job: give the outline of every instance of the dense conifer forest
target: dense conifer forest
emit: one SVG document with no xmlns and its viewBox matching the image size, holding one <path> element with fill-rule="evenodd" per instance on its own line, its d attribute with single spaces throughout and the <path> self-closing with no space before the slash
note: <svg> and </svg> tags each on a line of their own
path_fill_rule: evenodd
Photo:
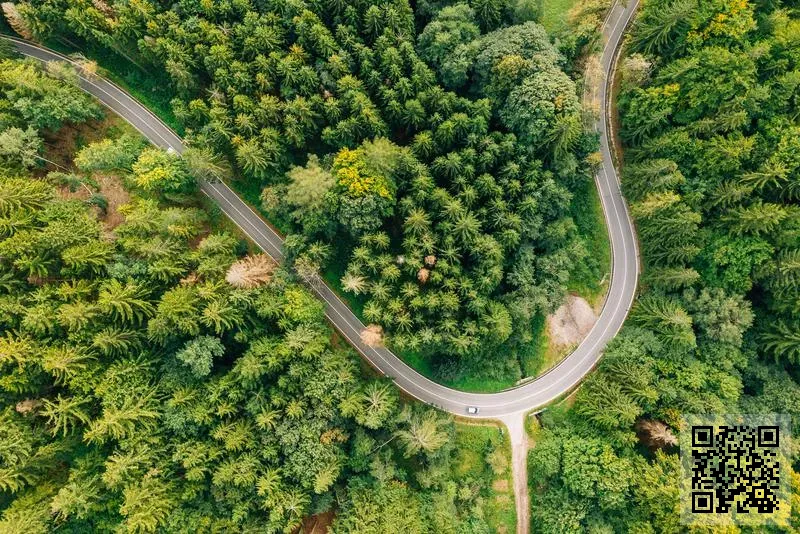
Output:
<svg viewBox="0 0 800 534">
<path fill-rule="evenodd" d="M 623 188 L 637 225 L 644 264 L 641 293 L 624 330 L 607 349 L 597 372 L 588 378 L 572 404 L 546 411 L 530 458 L 533 530 L 543 532 L 680 532 L 678 435 L 683 414 L 728 413 L 780 413 L 792 415 L 797 436 L 800 411 L 800 315 L 799 296 L 800 212 L 797 187 L 800 182 L 798 107 L 800 92 L 800 19 L 792 2 L 702 1 L 646 1 L 634 24 L 621 67 L 619 111 L 624 149 Z M 800 526 L 798 476 L 792 471 L 792 514 L 787 528 L 768 530 L 795 532 Z"/>
<path fill-rule="evenodd" d="M 472 373 L 513 383 L 524 375 L 520 363 L 534 340 L 533 320 L 560 305 L 575 267 L 593 284 L 600 280 L 607 267 L 588 257 L 585 243 L 570 214 L 572 188 L 591 180 L 590 154 L 596 150 L 596 139 L 584 132 L 576 83 L 563 72 L 569 63 L 541 26 L 529 20 L 535 16 L 534 1 L 481 0 L 468 4 L 422 3 L 415 13 L 408 2 L 267 1 L 179 2 L 175 3 L 38 0 L 16 4 L 18 26 L 34 37 L 103 48 L 167 79 L 174 96 L 170 108 L 194 145 L 210 147 L 236 165 L 240 191 L 258 191 L 265 214 L 291 236 L 289 259 L 306 272 L 322 272 L 361 312 L 363 321 L 383 326 L 389 345 L 401 352 L 424 354 L 439 377 Z"/>
<path fill-rule="evenodd" d="M 141 138 L 117 126 L 106 127 L 101 108 L 75 86 L 76 71 L 57 63 L 42 67 L 11 58 L 0 60 L 0 414 L 0 532 L 12 534 L 63 532 L 293 532 L 305 517 L 338 509 L 335 532 L 424 531 L 434 526 L 444 531 L 490 532 L 505 520 L 493 506 L 492 481 L 508 473 L 507 446 L 494 428 L 474 435 L 466 428 L 456 430 L 450 417 L 401 399 L 391 383 L 374 378 L 324 320 L 323 307 L 290 271 L 255 253 L 194 194 L 197 157 L 184 158 L 147 146 Z M 70 153 L 82 136 L 99 129 L 108 133 Z M 462 456 L 477 456 L 476 466 L 464 470 Z"/>
<path fill-rule="evenodd" d="M 543 12 L 558 2 L 529 0 L 410 1 L 336 0 L 30 0 L 2 6 L 9 24 L 18 34 L 57 46 L 91 52 L 187 138 L 190 148 L 183 158 L 154 148 L 110 118 L 75 87 L 76 71 L 62 65 L 36 66 L 0 48 L 0 532 L 294 532 L 306 518 L 325 518 L 333 532 L 501 532 L 513 528 L 512 503 L 498 494 L 508 481 L 507 438 L 493 428 L 476 430 L 402 397 L 389 381 L 376 379 L 325 321 L 322 307 L 302 281 L 321 273 L 366 322 L 382 326 L 391 349 L 424 365 L 437 380 L 512 384 L 525 375 L 544 320 L 574 287 L 597 289 L 608 267 L 600 258 L 591 219 L 593 174 L 600 160 L 592 110 L 581 109 L 582 73 L 607 4 L 598 0 L 578 0 L 567 16 Z M 643 0 L 622 50 L 616 86 L 614 130 L 622 187 L 637 228 L 643 271 L 630 319 L 578 391 L 529 421 L 534 445 L 528 459 L 532 532 L 684 532 L 680 523 L 678 438 L 684 413 L 782 413 L 792 416 L 795 436 L 800 429 L 800 8 L 795 0 Z M 283 266 L 259 254 L 197 194 L 197 180 L 223 177 L 287 235 Z M 800 531 L 800 463 L 792 457 L 792 512 L 778 532 Z M 79 57 L 87 73 L 95 64 Z"/>
</svg>

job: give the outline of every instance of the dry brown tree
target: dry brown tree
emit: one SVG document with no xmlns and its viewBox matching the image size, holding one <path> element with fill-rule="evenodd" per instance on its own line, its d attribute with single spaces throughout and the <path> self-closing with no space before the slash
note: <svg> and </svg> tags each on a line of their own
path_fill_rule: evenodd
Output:
<svg viewBox="0 0 800 534">
<path fill-rule="evenodd" d="M 378 347 L 383 346 L 383 334 L 382 327 L 374 324 L 370 324 L 363 330 L 360 335 L 362 342 L 371 347 Z"/>
<path fill-rule="evenodd" d="M 641 420 L 635 425 L 640 438 L 648 447 L 655 448 L 663 448 L 669 446 L 676 446 L 678 443 L 678 439 L 673 433 L 671 429 L 663 422 L 656 420 Z"/>
<path fill-rule="evenodd" d="M 5 2 L 0 5 L 8 23 L 15 32 L 26 39 L 32 39 L 33 35 L 27 23 L 17 9 L 16 5 L 11 2 Z"/>
<path fill-rule="evenodd" d="M 238 288 L 247 289 L 256 288 L 269 282 L 276 267 L 276 263 L 266 255 L 260 254 L 253 256 L 247 256 L 232 264 L 226 275 L 226 281 L 231 285 Z"/>
<path fill-rule="evenodd" d="M 430 274 L 429 270 L 425 268 L 421 268 L 418 272 L 417 277 L 419 281 L 423 284 L 427 282 L 429 278 Z"/>
</svg>

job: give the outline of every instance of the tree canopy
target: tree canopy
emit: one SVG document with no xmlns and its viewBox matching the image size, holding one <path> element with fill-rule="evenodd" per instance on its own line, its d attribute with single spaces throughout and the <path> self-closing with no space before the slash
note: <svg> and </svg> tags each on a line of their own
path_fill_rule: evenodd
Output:
<svg viewBox="0 0 800 534">
<path fill-rule="evenodd" d="M 512 383 L 522 377 L 518 354 L 523 340 L 531 338 L 531 318 L 551 311 L 564 297 L 570 275 L 586 254 L 583 239 L 570 217 L 571 186 L 592 179 L 586 156 L 596 150 L 594 137 L 583 132 L 575 82 L 561 71 L 567 63 L 541 26 L 526 19 L 528 7 L 504 0 L 422 3 L 414 11 L 406 0 L 343 2 L 181 2 L 169 4 L 148 1 L 88 3 L 83 0 L 31 0 L 17 4 L 18 18 L 39 38 L 66 37 L 167 74 L 174 96 L 171 106 L 193 146 L 208 147 L 234 163 L 242 192 L 260 188 L 263 209 L 284 233 L 301 235 L 292 254 L 302 269 L 320 272 L 355 299 L 365 321 L 380 324 L 388 334 L 387 342 L 399 351 L 419 351 L 435 359 L 485 370 L 474 362 L 503 354 L 493 371 Z M 168 196 L 183 194 L 192 187 L 178 161 L 147 151 L 131 164 L 139 187 L 157 189 Z M 308 249 L 335 243 L 329 255 Z"/>
<path fill-rule="evenodd" d="M 335 532 L 365 532 L 361 525 L 374 525 L 375 531 L 430 532 L 433 524 L 447 531 L 488 532 L 484 500 L 490 495 L 492 476 L 468 477 L 457 471 L 453 421 L 427 407 L 401 400 L 391 383 L 363 374 L 357 357 L 325 322 L 323 307 L 291 272 L 249 248 L 199 197 L 183 194 L 199 164 L 150 147 L 128 131 L 82 146 L 65 172 L 52 172 L 50 147 L 39 147 L 40 158 L 12 169 L 0 168 L 0 532 L 199 532 L 206 531 L 293 532 L 309 515 L 338 510 Z M 10 124 L 41 137 L 55 133 L 33 126 L 34 120 L 0 98 Z M 87 118 L 79 113 L 57 132 L 66 139 L 79 134 L 75 124 Z M 11 70 L 49 76 L 30 62 L 7 62 Z M 76 87 L 55 90 L 73 99 L 83 98 Z M 368 162 L 379 145 L 356 155 Z M 365 176 L 385 170 L 368 164 Z M 93 121 L 85 126 L 103 131 L 104 125 Z"/>
<path fill-rule="evenodd" d="M 800 23 L 788 2 L 677 1 L 643 2 L 621 64 L 620 119 L 625 158 L 621 182 L 637 225 L 644 266 L 642 288 L 625 328 L 608 346 L 596 373 L 586 380 L 571 409 L 555 408 L 541 417 L 546 429 L 530 457 L 534 531 L 545 532 L 572 530 L 620 532 L 681 532 L 679 500 L 680 467 L 676 445 L 683 414 L 796 413 L 787 401 L 799 388 L 797 287 L 793 264 L 798 252 L 800 215 L 793 185 L 799 178 L 795 146 L 797 137 L 798 49 Z M 800 523 L 794 510 L 785 531 L 795 531 Z"/>
</svg>

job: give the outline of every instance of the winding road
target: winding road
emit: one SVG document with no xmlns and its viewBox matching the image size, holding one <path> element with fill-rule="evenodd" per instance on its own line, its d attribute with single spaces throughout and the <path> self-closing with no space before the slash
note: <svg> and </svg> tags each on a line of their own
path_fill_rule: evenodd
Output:
<svg viewBox="0 0 800 534">
<path fill-rule="evenodd" d="M 620 330 L 634 300 L 639 272 L 639 260 L 635 230 L 622 194 L 609 143 L 609 83 L 615 68 L 618 50 L 624 33 L 636 10 L 639 0 L 629 0 L 626 6 L 617 0 L 610 10 L 603 26 L 602 75 L 593 89 L 595 98 L 600 104 L 600 116 L 596 126 L 600 134 L 602 163 L 595 178 L 601 200 L 612 249 L 612 272 L 609 289 L 604 306 L 595 325 L 576 349 L 546 374 L 517 387 L 491 394 L 467 393 L 435 383 L 410 367 L 388 349 L 371 347 L 361 341 L 360 334 L 365 327 L 341 299 L 321 279 L 310 285 L 326 305 L 326 315 L 332 324 L 373 367 L 394 380 L 397 386 L 410 396 L 462 417 L 501 420 L 507 425 L 511 439 L 519 533 L 528 531 L 528 512 L 526 464 L 528 446 L 524 426 L 525 414 L 539 409 L 572 390 L 596 365 L 606 345 Z M 133 126 L 154 145 L 182 153 L 185 147 L 183 140 L 157 117 L 121 88 L 102 77 L 81 75 L 80 86 Z M 201 183 L 201 190 L 218 204 L 221 210 L 261 249 L 276 260 L 282 260 L 282 238 L 224 183 Z M 24 40 L 1 36 L 12 41 L 21 55 L 41 61 L 73 61 L 61 54 Z M 468 407 L 478 408 L 478 414 L 467 414 Z"/>
<path fill-rule="evenodd" d="M 597 322 L 580 345 L 558 365 L 545 374 L 520 386 L 496 393 L 486 394 L 461 392 L 436 383 L 417 372 L 386 348 L 370 347 L 361 341 L 360 334 L 365 327 L 341 299 L 326 285 L 320 282 L 312 285 L 319 297 L 327 303 L 326 314 L 331 322 L 370 364 L 390 378 L 410 396 L 462 417 L 498 419 L 540 408 L 574 388 L 598 361 L 606 344 L 617 334 L 627 316 L 635 295 L 639 271 L 638 252 L 634 228 L 623 197 L 609 146 L 607 84 L 600 85 L 601 116 L 597 126 L 601 135 L 602 165 L 596 177 L 612 248 L 612 273 L 607 297 Z M 155 145 L 181 153 L 185 146 L 183 140 L 157 117 L 121 88 L 102 77 L 81 76 L 80 86 L 133 126 Z M 224 183 L 201 183 L 201 190 L 218 203 L 222 211 L 261 249 L 276 260 L 282 259 L 282 238 Z M 607 40 L 602 58 L 603 71 L 607 79 L 614 68 L 617 49 L 638 2 L 631 0 L 626 7 L 616 3 L 604 25 Z M 72 61 L 67 57 L 33 43 L 11 38 L 20 54 L 42 61 Z M 477 415 L 468 415 L 467 407 L 478 407 Z"/>
</svg>

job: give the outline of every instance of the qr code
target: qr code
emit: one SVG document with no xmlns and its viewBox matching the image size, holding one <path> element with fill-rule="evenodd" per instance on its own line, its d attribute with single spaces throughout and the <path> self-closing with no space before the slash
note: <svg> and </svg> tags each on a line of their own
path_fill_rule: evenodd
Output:
<svg viewBox="0 0 800 534">
<path fill-rule="evenodd" d="M 719 524 L 732 522 L 750 524 L 767 521 L 778 523 L 782 517 L 788 517 L 788 488 L 787 457 L 788 425 L 785 417 L 777 415 L 739 416 L 725 415 L 721 416 L 686 416 L 681 434 L 681 461 L 683 474 L 682 497 L 682 517 L 687 524 Z"/>
</svg>

